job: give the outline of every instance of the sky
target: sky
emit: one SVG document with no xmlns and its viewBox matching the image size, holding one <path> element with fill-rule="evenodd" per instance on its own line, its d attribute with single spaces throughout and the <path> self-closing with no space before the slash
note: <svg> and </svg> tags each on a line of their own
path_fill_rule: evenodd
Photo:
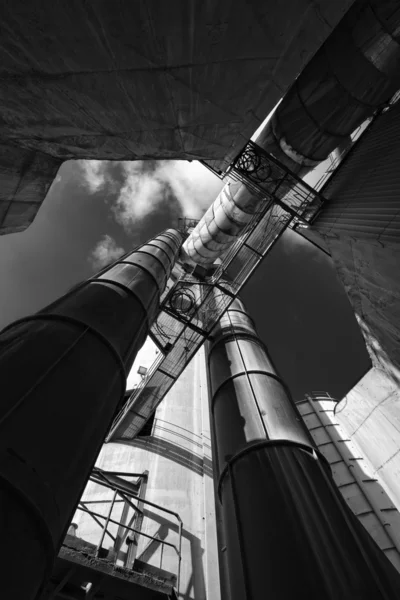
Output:
<svg viewBox="0 0 400 600">
<path fill-rule="evenodd" d="M 2 283 L 0 290 L 0 328 L 17 319 L 37 311 L 56 299 L 74 285 L 90 276 L 123 253 L 152 237 L 167 227 L 176 227 L 180 216 L 200 218 L 222 188 L 222 181 L 197 161 L 138 161 L 130 162 L 94 161 L 67 161 L 61 167 L 34 222 L 24 232 L 0 236 L 0 275 Z"/>
<path fill-rule="evenodd" d="M 98 161 L 69 161 L 63 164 L 33 224 L 23 232 L 0 237 L 0 327 L 40 309 L 56 299 L 77 283 L 87 278 L 125 252 L 159 233 L 167 227 L 176 227 L 180 216 L 200 218 L 216 197 L 223 184 L 213 173 L 196 161 L 146 161 L 124 162 Z M 324 389 L 339 398 L 365 371 L 368 361 L 363 341 L 344 290 L 338 282 L 330 258 L 293 232 L 289 232 L 266 258 L 248 283 L 242 295 L 272 356 L 296 399 L 311 389 Z M 149 368 L 156 357 L 155 345 L 149 344 L 141 352 L 128 379 L 128 390 L 140 381 L 137 371 L 138 363 Z"/>
<path fill-rule="evenodd" d="M 250 313 L 255 319 L 258 334 L 266 345 L 277 370 L 289 387 L 295 401 L 303 400 L 305 394 L 317 390 L 329 392 L 333 398 L 341 399 L 370 368 L 370 362 L 363 338 L 344 288 L 337 278 L 335 268 L 330 257 L 293 230 L 287 230 L 264 259 L 241 292 L 241 297 Z"/>
</svg>

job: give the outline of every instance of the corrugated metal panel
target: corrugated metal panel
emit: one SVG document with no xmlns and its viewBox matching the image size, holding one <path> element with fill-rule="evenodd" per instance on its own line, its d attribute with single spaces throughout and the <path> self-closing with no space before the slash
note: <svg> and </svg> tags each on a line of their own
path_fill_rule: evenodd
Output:
<svg viewBox="0 0 400 600">
<path fill-rule="evenodd" d="M 400 155 L 400 103 L 397 103 L 389 110 L 376 119 L 369 129 L 350 152 L 322 192 L 327 201 L 314 223 L 313 227 L 322 233 L 332 232 L 385 241 L 400 241 L 400 171 L 399 167 Z"/>
<path fill-rule="evenodd" d="M 373 468 L 362 456 L 361 452 L 353 441 L 349 439 L 334 416 L 333 409 L 335 405 L 333 401 L 326 400 L 320 393 L 314 393 L 297 405 L 298 409 L 318 448 L 328 461 L 331 466 L 333 478 L 347 504 L 377 544 L 391 561 L 398 571 L 400 571 L 400 514 L 376 478 Z"/>
</svg>

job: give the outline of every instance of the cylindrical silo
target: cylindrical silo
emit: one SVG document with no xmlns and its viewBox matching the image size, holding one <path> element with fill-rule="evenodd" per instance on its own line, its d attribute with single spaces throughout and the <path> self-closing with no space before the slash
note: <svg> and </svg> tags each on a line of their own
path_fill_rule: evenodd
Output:
<svg viewBox="0 0 400 600">
<path fill-rule="evenodd" d="M 1 528 L 2 545 L 3 593 L 8 599 L 29 600 L 36 597 L 52 566 L 53 559 L 125 389 L 126 374 L 145 339 L 159 306 L 159 300 L 183 240 L 176 230 L 168 230 L 131 253 L 125 256 L 95 277 L 72 290 L 59 300 L 36 314 L 13 323 L 0 334 L 0 369 L 2 388 L 0 411 L 0 466 L 2 519 Z M 19 556 L 23 561 L 23 576 Z"/>
<path fill-rule="evenodd" d="M 222 543 L 229 600 L 264 600 L 267 596 L 279 600 L 291 600 L 298 597 L 317 600 L 396 599 L 400 591 L 400 578 L 393 566 L 369 536 L 345 504 L 333 481 L 328 464 L 316 449 L 290 397 L 286 386 L 274 369 L 266 350 L 242 304 L 235 300 L 213 333 L 208 355 L 211 390 L 211 424 L 214 442 L 215 473 L 223 525 Z"/>
</svg>

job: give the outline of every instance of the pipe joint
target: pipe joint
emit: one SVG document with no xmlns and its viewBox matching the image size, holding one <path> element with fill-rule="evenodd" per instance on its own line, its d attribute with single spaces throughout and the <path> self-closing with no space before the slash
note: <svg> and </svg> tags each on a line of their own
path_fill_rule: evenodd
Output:
<svg viewBox="0 0 400 600">
<path fill-rule="evenodd" d="M 313 458 L 314 460 L 319 461 L 328 474 L 331 475 L 331 468 L 327 460 L 320 451 L 313 446 L 285 439 L 277 439 L 275 440 L 268 440 L 258 441 L 250 444 L 245 448 L 239 451 L 229 459 L 220 474 L 217 484 L 217 491 L 220 502 L 223 503 L 222 498 L 222 487 L 226 476 L 230 471 L 233 465 L 251 453 L 266 448 L 293 448 L 305 452 Z"/>
</svg>

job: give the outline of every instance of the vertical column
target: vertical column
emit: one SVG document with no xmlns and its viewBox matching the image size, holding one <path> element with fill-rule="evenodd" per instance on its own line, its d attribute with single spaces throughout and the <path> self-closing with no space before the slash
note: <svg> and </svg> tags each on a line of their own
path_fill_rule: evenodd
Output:
<svg viewBox="0 0 400 600">
<path fill-rule="evenodd" d="M 213 433 L 216 477 L 223 523 L 229 600 L 263 600 L 268 597 L 278 600 L 291 600 L 298 597 L 319 600 L 381 599 L 398 598 L 400 591 L 400 579 L 393 567 L 371 539 L 345 504 L 334 484 L 327 463 L 315 448 L 284 383 L 275 371 L 264 346 L 255 331 L 252 321 L 239 301 L 235 301 L 214 331 L 209 350 L 209 371 L 211 386 L 211 418 Z"/>
<path fill-rule="evenodd" d="M 29 600 L 36 597 L 52 566 L 53 560 L 75 506 L 81 494 L 112 419 L 125 390 L 126 374 L 145 339 L 159 306 L 159 300 L 174 263 L 182 241 L 181 235 L 174 229 L 163 233 L 35 315 L 21 320 L 7 327 L 0 335 L 0 378 L 2 389 L 0 403 L 0 489 L 2 562 L 2 586 L 7 599 Z"/>
</svg>

